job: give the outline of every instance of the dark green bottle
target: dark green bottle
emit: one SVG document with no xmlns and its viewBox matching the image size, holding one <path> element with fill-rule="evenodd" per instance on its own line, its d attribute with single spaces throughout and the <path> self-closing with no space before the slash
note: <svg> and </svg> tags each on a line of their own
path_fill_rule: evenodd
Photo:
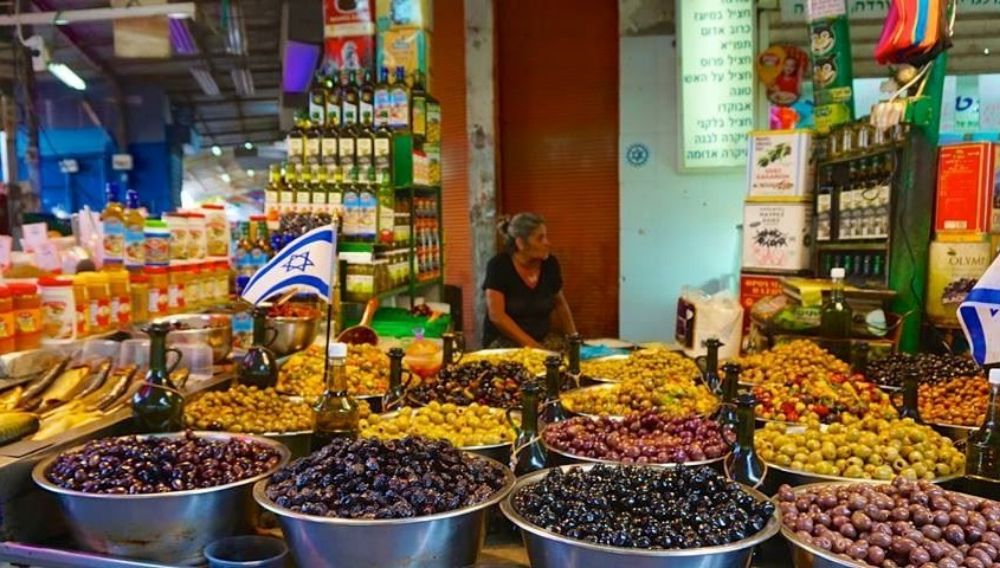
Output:
<svg viewBox="0 0 1000 568">
<path fill-rule="evenodd" d="M 464 349 L 464 335 L 449 332 L 442 333 L 442 369 L 449 367 L 458 363 L 461 359 Z"/>
<path fill-rule="evenodd" d="M 575 377 L 579 377 L 581 373 L 581 349 L 583 341 L 581 335 L 577 334 L 572 334 L 568 336 L 568 372 Z"/>
<path fill-rule="evenodd" d="M 508 420 L 518 433 L 514 441 L 511 459 L 514 474 L 520 476 L 546 467 L 547 453 L 538 434 L 538 413 L 539 399 L 542 389 L 537 380 L 533 379 L 524 382 L 521 387 L 522 397 L 522 412 L 520 427 L 511 419 L 511 409 L 507 411 Z"/>
<path fill-rule="evenodd" d="M 720 393 L 721 380 L 718 372 L 719 368 L 718 361 L 718 357 L 720 348 L 723 344 L 718 338 L 708 338 L 702 343 L 706 349 L 706 353 L 704 361 L 704 368 L 702 371 L 703 377 L 703 381 L 708 388 L 717 394 Z"/>
<path fill-rule="evenodd" d="M 402 361 L 405 355 L 404 349 L 397 347 L 389 349 L 388 355 L 390 363 L 389 370 L 389 384 L 388 389 L 383 398 L 383 412 L 388 412 L 396 409 L 404 404 L 404 388 L 402 382 L 403 369 Z"/>
<path fill-rule="evenodd" d="M 267 338 L 268 330 L 266 323 L 268 307 L 256 306 L 251 311 L 251 316 L 253 320 L 253 337 L 252 344 L 240 361 L 238 371 L 238 379 L 240 383 L 262 389 L 275 386 L 278 375 L 278 368 L 276 355 L 266 345 L 270 343 Z"/>
<path fill-rule="evenodd" d="M 755 408 L 757 401 L 753 394 L 745 393 L 737 397 L 737 420 L 736 441 L 728 470 L 729 477 L 738 482 L 751 487 L 758 487 L 764 478 L 765 472 L 765 464 L 757 454 L 754 446 Z"/>
<path fill-rule="evenodd" d="M 918 390 L 919 388 L 919 376 L 917 372 L 912 369 L 906 372 L 903 381 L 903 406 L 899 410 L 900 418 L 910 418 L 920 424 L 924 424 L 919 412 Z"/>
<path fill-rule="evenodd" d="M 565 420 L 568 418 L 565 410 L 562 405 L 560 397 L 560 390 L 562 376 L 560 368 L 563 360 L 557 355 L 551 355 L 545 359 L 546 375 L 546 390 L 544 406 L 542 413 L 542 419 L 545 424 L 551 424 Z"/>
<path fill-rule="evenodd" d="M 735 428 L 737 423 L 736 402 L 739 378 L 741 371 L 741 366 L 734 363 L 726 363 L 722 368 L 724 374 L 721 387 L 721 403 L 717 421 L 720 426 L 730 426 Z"/>
<path fill-rule="evenodd" d="M 149 368 L 144 382 L 132 399 L 133 417 L 136 430 L 141 433 L 153 433 L 176 432 L 183 429 L 184 398 L 181 393 L 169 386 L 169 371 L 166 364 L 166 352 L 171 351 L 181 355 L 177 349 L 166 349 L 166 336 L 170 329 L 169 324 L 163 323 L 152 323 L 143 330 L 150 336 Z"/>
</svg>

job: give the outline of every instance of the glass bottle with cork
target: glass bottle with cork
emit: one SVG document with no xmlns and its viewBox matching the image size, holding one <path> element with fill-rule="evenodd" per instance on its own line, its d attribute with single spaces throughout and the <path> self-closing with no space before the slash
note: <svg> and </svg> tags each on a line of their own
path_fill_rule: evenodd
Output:
<svg viewBox="0 0 1000 568">
<path fill-rule="evenodd" d="M 149 368 L 143 384 L 132 398 L 133 420 L 137 431 L 141 433 L 160 433 L 180 431 L 183 427 L 184 396 L 169 384 L 169 374 L 172 369 L 168 369 L 166 363 L 166 352 L 173 352 L 177 354 L 179 363 L 181 354 L 179 350 L 166 348 L 166 335 L 171 329 L 168 323 L 152 323 L 143 330 L 150 336 Z"/>
<path fill-rule="evenodd" d="M 515 474 L 519 476 L 545 468 L 547 459 L 547 452 L 542 443 L 538 430 L 538 413 L 539 399 L 542 389 L 539 383 L 535 378 L 523 382 L 521 387 L 522 399 L 521 421 L 519 425 L 512 419 L 512 409 L 507 410 L 507 420 L 517 433 L 513 446 L 511 458 L 511 466 Z"/>
<path fill-rule="evenodd" d="M 329 345 L 326 375 L 327 383 L 326 390 L 315 406 L 316 422 L 312 442 L 312 452 L 339 438 L 356 438 L 360 430 L 359 423 L 359 407 L 357 401 L 348 392 L 346 361 L 348 349 L 345 343 L 333 343 Z"/>
<path fill-rule="evenodd" d="M 568 418 L 567 414 L 561 402 L 560 396 L 562 376 L 561 372 L 562 358 L 557 355 L 550 355 L 545 359 L 546 377 L 546 390 L 541 419 L 547 425 L 562 421 Z"/>
<path fill-rule="evenodd" d="M 751 487 L 757 487 L 762 483 L 766 474 L 766 466 L 756 452 L 754 444 L 755 410 L 757 400 L 751 392 L 738 395 L 736 413 L 737 419 L 736 440 L 733 451 L 726 467 L 728 476 L 735 481 Z"/>
<path fill-rule="evenodd" d="M 832 282 L 829 294 L 822 304 L 820 318 L 822 335 L 828 342 L 828 350 L 846 363 L 850 361 L 851 346 L 850 342 L 853 317 L 851 309 L 846 301 L 844 288 L 845 268 L 832 268 L 830 273 Z"/>
<path fill-rule="evenodd" d="M 266 324 L 269 307 L 262 305 L 252 307 L 250 315 L 253 323 L 253 333 L 252 344 L 239 362 L 238 375 L 239 383 L 263 389 L 275 386 L 278 375 L 277 359 L 274 353 L 266 346 L 270 344 L 268 336 L 269 329 Z"/>
</svg>

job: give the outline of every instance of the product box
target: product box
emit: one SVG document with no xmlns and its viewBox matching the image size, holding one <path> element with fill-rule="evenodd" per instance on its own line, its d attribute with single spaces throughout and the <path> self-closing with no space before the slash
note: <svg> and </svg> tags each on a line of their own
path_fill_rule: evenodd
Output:
<svg viewBox="0 0 1000 568">
<path fill-rule="evenodd" d="M 398 66 L 402 66 L 405 70 L 407 83 L 411 85 L 417 69 L 422 72 L 425 78 L 425 88 L 431 91 L 430 54 L 431 35 L 427 32 L 422 30 L 408 29 L 383 31 L 377 34 L 378 39 L 377 64 L 378 68 L 388 68 L 391 80 L 395 75 L 395 71 Z"/>
<path fill-rule="evenodd" d="M 375 30 L 374 17 L 372 6 L 373 0 L 324 0 L 323 6 L 324 20 L 324 38 L 351 36 L 373 35 Z"/>
<path fill-rule="evenodd" d="M 975 142 L 943 146 L 939 150 L 936 202 L 935 207 L 935 233 L 939 235 L 949 233 L 981 233 L 990 231 L 994 203 L 995 165 L 995 149 L 990 142 Z"/>
<path fill-rule="evenodd" d="M 756 302 L 764 298 L 783 294 L 782 277 L 773 275 L 741 272 L 740 279 L 740 292 L 739 301 L 744 311 L 743 320 L 743 332 L 745 337 L 749 332 L 751 320 L 751 309 Z"/>
<path fill-rule="evenodd" d="M 413 28 L 422 29 L 429 31 L 433 29 L 433 0 L 375 0 L 376 8 L 376 23 L 378 31 Z"/>
<path fill-rule="evenodd" d="M 812 236 L 813 207 L 811 203 L 766 203 L 746 202 L 744 209 L 742 265 L 745 270 L 758 270 L 792 272 L 810 269 L 813 249 Z"/>
<path fill-rule="evenodd" d="M 810 199 L 813 192 L 815 171 L 813 155 L 813 132 L 809 130 L 785 130 L 781 131 L 762 131 L 754 132 L 748 137 L 749 151 L 748 178 L 748 201 L 774 201 L 779 200 L 802 201 Z"/>
<path fill-rule="evenodd" d="M 353 69 L 372 69 L 374 62 L 374 44 L 373 35 L 361 36 L 339 37 L 325 39 L 325 53 L 329 68 L 338 70 Z"/>
<path fill-rule="evenodd" d="M 933 241 L 930 246 L 926 303 L 926 313 L 930 320 L 939 323 L 953 324 L 957 322 L 956 309 L 992 262 L 993 254 L 991 243 L 984 234 L 980 242 L 949 242 Z"/>
</svg>

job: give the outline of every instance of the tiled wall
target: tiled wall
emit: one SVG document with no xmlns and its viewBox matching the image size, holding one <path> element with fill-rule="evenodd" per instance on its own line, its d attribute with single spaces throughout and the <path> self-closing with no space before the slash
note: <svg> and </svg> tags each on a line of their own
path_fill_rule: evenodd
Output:
<svg viewBox="0 0 1000 568">
<path fill-rule="evenodd" d="M 620 337 L 636 340 L 663 340 L 672 338 L 677 297 L 684 286 L 694 286 L 713 291 L 723 288 L 736 289 L 740 259 L 740 231 L 745 180 L 743 172 L 682 174 L 677 171 L 678 150 L 676 58 L 677 52 L 673 36 L 641 36 L 620 38 L 620 141 L 619 145 L 620 207 Z"/>
</svg>

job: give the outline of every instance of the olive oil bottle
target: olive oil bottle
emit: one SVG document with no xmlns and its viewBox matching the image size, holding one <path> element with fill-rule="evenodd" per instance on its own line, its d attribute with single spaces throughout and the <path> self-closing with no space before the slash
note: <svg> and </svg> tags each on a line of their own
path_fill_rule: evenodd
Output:
<svg viewBox="0 0 1000 568">
<path fill-rule="evenodd" d="M 514 473 L 519 476 L 546 468 L 547 452 L 540 439 L 538 429 L 538 416 L 539 398 L 542 389 L 537 380 L 532 379 L 524 382 L 521 387 L 522 397 L 522 409 L 520 426 L 516 425 L 511 417 L 511 410 L 507 412 L 508 420 L 517 432 L 513 447 L 511 462 Z"/>
<path fill-rule="evenodd" d="M 542 412 L 542 420 L 547 425 L 566 420 L 568 417 L 560 399 L 561 383 L 562 378 L 561 373 L 562 358 L 556 355 L 551 355 L 545 359 L 546 375 L 546 391 L 544 404 Z"/>
<path fill-rule="evenodd" d="M 315 451 L 338 438 L 356 438 L 359 432 L 359 407 L 357 402 L 348 392 L 347 373 L 346 369 L 347 345 L 342 343 L 331 343 L 328 352 L 330 370 L 326 390 L 315 406 L 316 422 L 312 442 L 312 450 Z"/>
<path fill-rule="evenodd" d="M 757 487 L 762 483 L 765 475 L 765 464 L 757 454 L 754 444 L 755 412 L 756 399 L 753 394 L 745 393 L 738 396 L 736 413 L 737 419 L 736 442 L 732 454 L 731 463 L 728 467 L 728 473 L 730 478 L 738 482 L 751 487 Z"/>
<path fill-rule="evenodd" d="M 846 301 L 844 289 L 845 268 L 831 268 L 832 287 L 828 297 L 822 304 L 820 317 L 821 331 L 824 338 L 828 340 L 828 350 L 845 362 L 850 362 L 850 340 L 853 317 L 852 312 Z"/>
</svg>

